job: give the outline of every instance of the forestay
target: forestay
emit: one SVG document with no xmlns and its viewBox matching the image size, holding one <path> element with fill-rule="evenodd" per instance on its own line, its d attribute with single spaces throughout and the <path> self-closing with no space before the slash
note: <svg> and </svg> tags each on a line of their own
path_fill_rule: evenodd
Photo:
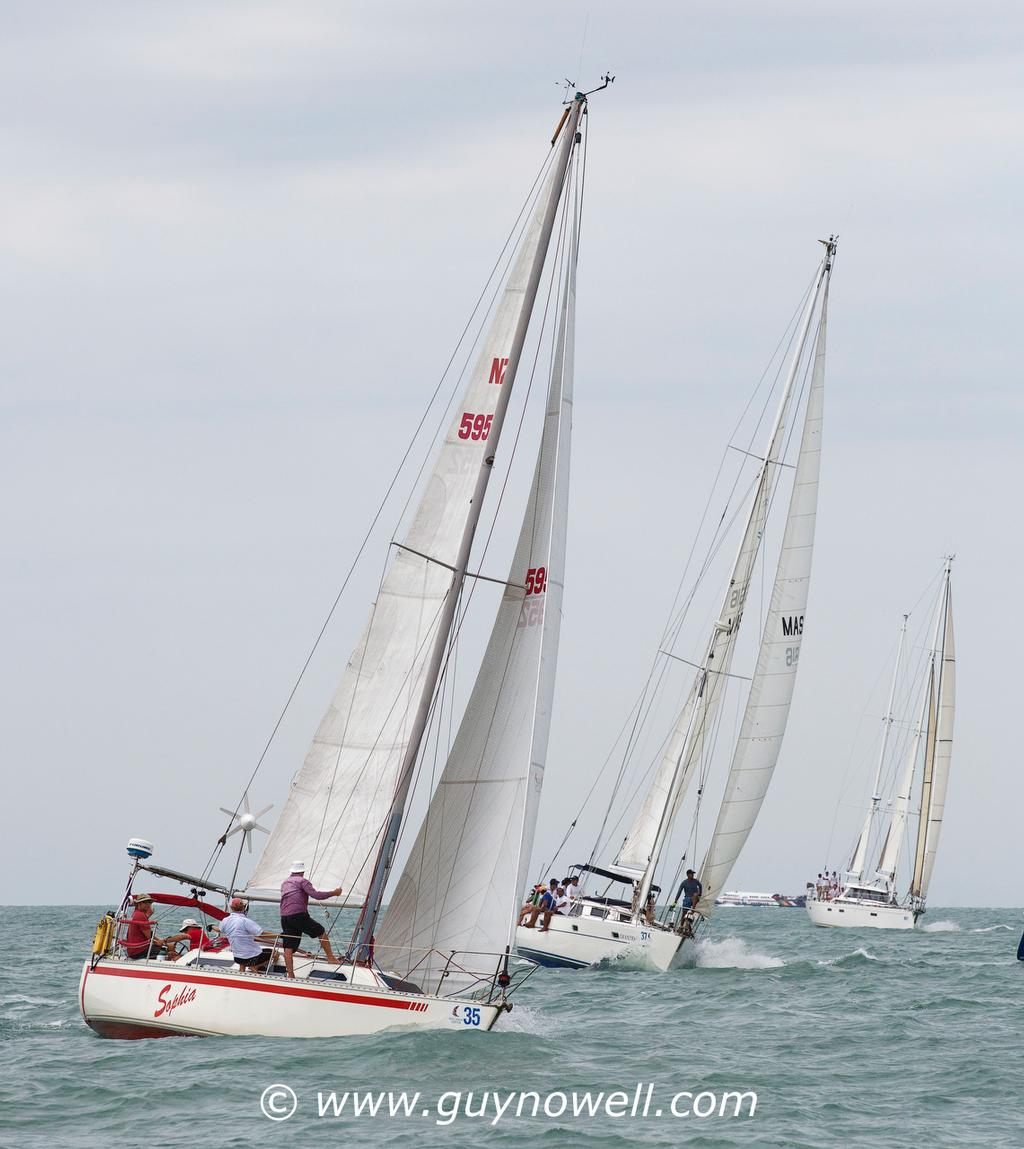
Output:
<svg viewBox="0 0 1024 1149">
<path fill-rule="evenodd" d="M 810 581 L 818 498 L 824 394 L 828 289 L 825 285 L 812 374 L 794 480 L 776 575 L 754 674 L 718 818 L 701 873 L 706 903 L 710 906 L 722 890 L 759 813 L 779 756 L 791 704 L 799 662 Z"/>
<path fill-rule="evenodd" d="M 378 962 L 423 984 L 431 983 L 446 963 L 444 952 L 459 951 L 458 962 L 468 953 L 496 953 L 510 943 L 532 846 L 547 748 L 561 615 L 568 501 L 573 375 L 575 284 L 575 234 L 571 239 L 542 438 L 531 489 L 515 554 L 486 652 L 452 750 L 378 932 L 375 951 Z M 457 966 L 451 967 L 444 984 L 454 991 L 461 980 Z"/>
<path fill-rule="evenodd" d="M 507 277 L 491 323 L 401 549 L 396 549 L 361 639 L 355 649 L 250 881 L 249 891 L 277 893 L 294 857 L 306 859 L 312 879 L 320 886 L 342 886 L 348 903 L 365 900 L 373 855 L 392 802 L 443 603 L 453 580 L 447 565 L 454 564 L 470 513 L 471 497 L 485 452 L 493 454 L 496 442 L 489 435 L 514 332 L 526 303 L 526 285 L 541 238 L 544 207 L 561 172 L 555 163 Z"/>
</svg>

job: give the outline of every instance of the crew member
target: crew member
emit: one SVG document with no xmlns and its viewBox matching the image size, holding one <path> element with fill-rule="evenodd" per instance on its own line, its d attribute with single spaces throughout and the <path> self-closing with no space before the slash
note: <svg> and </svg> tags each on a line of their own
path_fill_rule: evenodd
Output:
<svg viewBox="0 0 1024 1149">
<path fill-rule="evenodd" d="M 341 886 L 327 891 L 318 891 L 305 877 L 305 862 L 297 861 L 292 864 L 290 876 L 282 883 L 280 904 L 282 943 L 284 954 L 287 976 L 294 977 L 293 963 L 294 953 L 299 947 L 303 934 L 313 938 L 319 939 L 328 962 L 336 963 L 337 959 L 332 951 L 328 935 L 324 927 L 308 913 L 309 899 L 322 900 L 342 895 Z"/>
<path fill-rule="evenodd" d="M 165 941 L 155 935 L 151 919 L 153 914 L 153 901 L 149 894 L 141 894 L 134 897 L 135 904 L 133 913 L 128 922 L 128 927 L 123 945 L 127 957 L 132 960 L 140 960 L 168 953 Z"/>
</svg>

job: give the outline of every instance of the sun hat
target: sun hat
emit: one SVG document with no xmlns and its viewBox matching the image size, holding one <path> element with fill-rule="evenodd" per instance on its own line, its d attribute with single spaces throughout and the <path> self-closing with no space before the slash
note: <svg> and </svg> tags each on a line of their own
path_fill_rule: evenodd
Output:
<svg viewBox="0 0 1024 1149">
<path fill-rule="evenodd" d="M 305 871 L 306 865 L 304 861 L 296 861 L 292 863 L 291 869 L 291 873 L 301 873 Z"/>
<path fill-rule="evenodd" d="M 147 902 L 151 903 L 153 900 L 149 894 L 145 893 L 142 894 L 134 895 L 134 900 L 136 904 Z"/>
<path fill-rule="evenodd" d="M 181 925 L 181 929 L 184 929 L 192 927 L 199 927 L 199 922 L 192 918 L 188 917 L 183 919 Z"/>
</svg>

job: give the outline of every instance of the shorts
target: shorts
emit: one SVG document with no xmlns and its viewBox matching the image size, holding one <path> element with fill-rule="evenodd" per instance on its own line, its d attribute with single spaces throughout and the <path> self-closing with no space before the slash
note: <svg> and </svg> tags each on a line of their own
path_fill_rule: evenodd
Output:
<svg viewBox="0 0 1024 1149">
<path fill-rule="evenodd" d="M 320 938 L 325 932 L 324 927 L 309 915 L 308 911 L 297 914 L 293 914 L 281 917 L 281 943 L 283 949 L 293 951 L 299 948 L 303 934 L 313 938 Z"/>
<path fill-rule="evenodd" d="M 260 954 L 249 957 L 241 957 L 235 956 L 235 962 L 241 968 L 258 968 L 265 967 L 269 962 L 270 954 L 261 952 Z"/>
</svg>

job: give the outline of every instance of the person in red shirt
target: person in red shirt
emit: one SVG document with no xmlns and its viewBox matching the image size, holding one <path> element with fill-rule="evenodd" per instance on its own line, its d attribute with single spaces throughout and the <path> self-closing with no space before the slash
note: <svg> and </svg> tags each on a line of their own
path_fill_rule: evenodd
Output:
<svg viewBox="0 0 1024 1149">
<path fill-rule="evenodd" d="M 185 918 L 182 922 L 180 931 L 164 939 L 165 946 L 171 947 L 181 942 L 186 943 L 186 952 L 197 949 L 201 951 L 211 952 L 224 948 L 228 945 L 227 939 L 221 938 L 214 939 L 208 935 L 197 920 L 190 918 Z"/>
<path fill-rule="evenodd" d="M 155 957 L 166 952 L 165 941 L 155 935 L 151 919 L 153 912 L 152 898 L 147 894 L 136 895 L 134 912 L 128 922 L 128 927 L 123 944 L 126 955 L 131 961 Z"/>
</svg>

